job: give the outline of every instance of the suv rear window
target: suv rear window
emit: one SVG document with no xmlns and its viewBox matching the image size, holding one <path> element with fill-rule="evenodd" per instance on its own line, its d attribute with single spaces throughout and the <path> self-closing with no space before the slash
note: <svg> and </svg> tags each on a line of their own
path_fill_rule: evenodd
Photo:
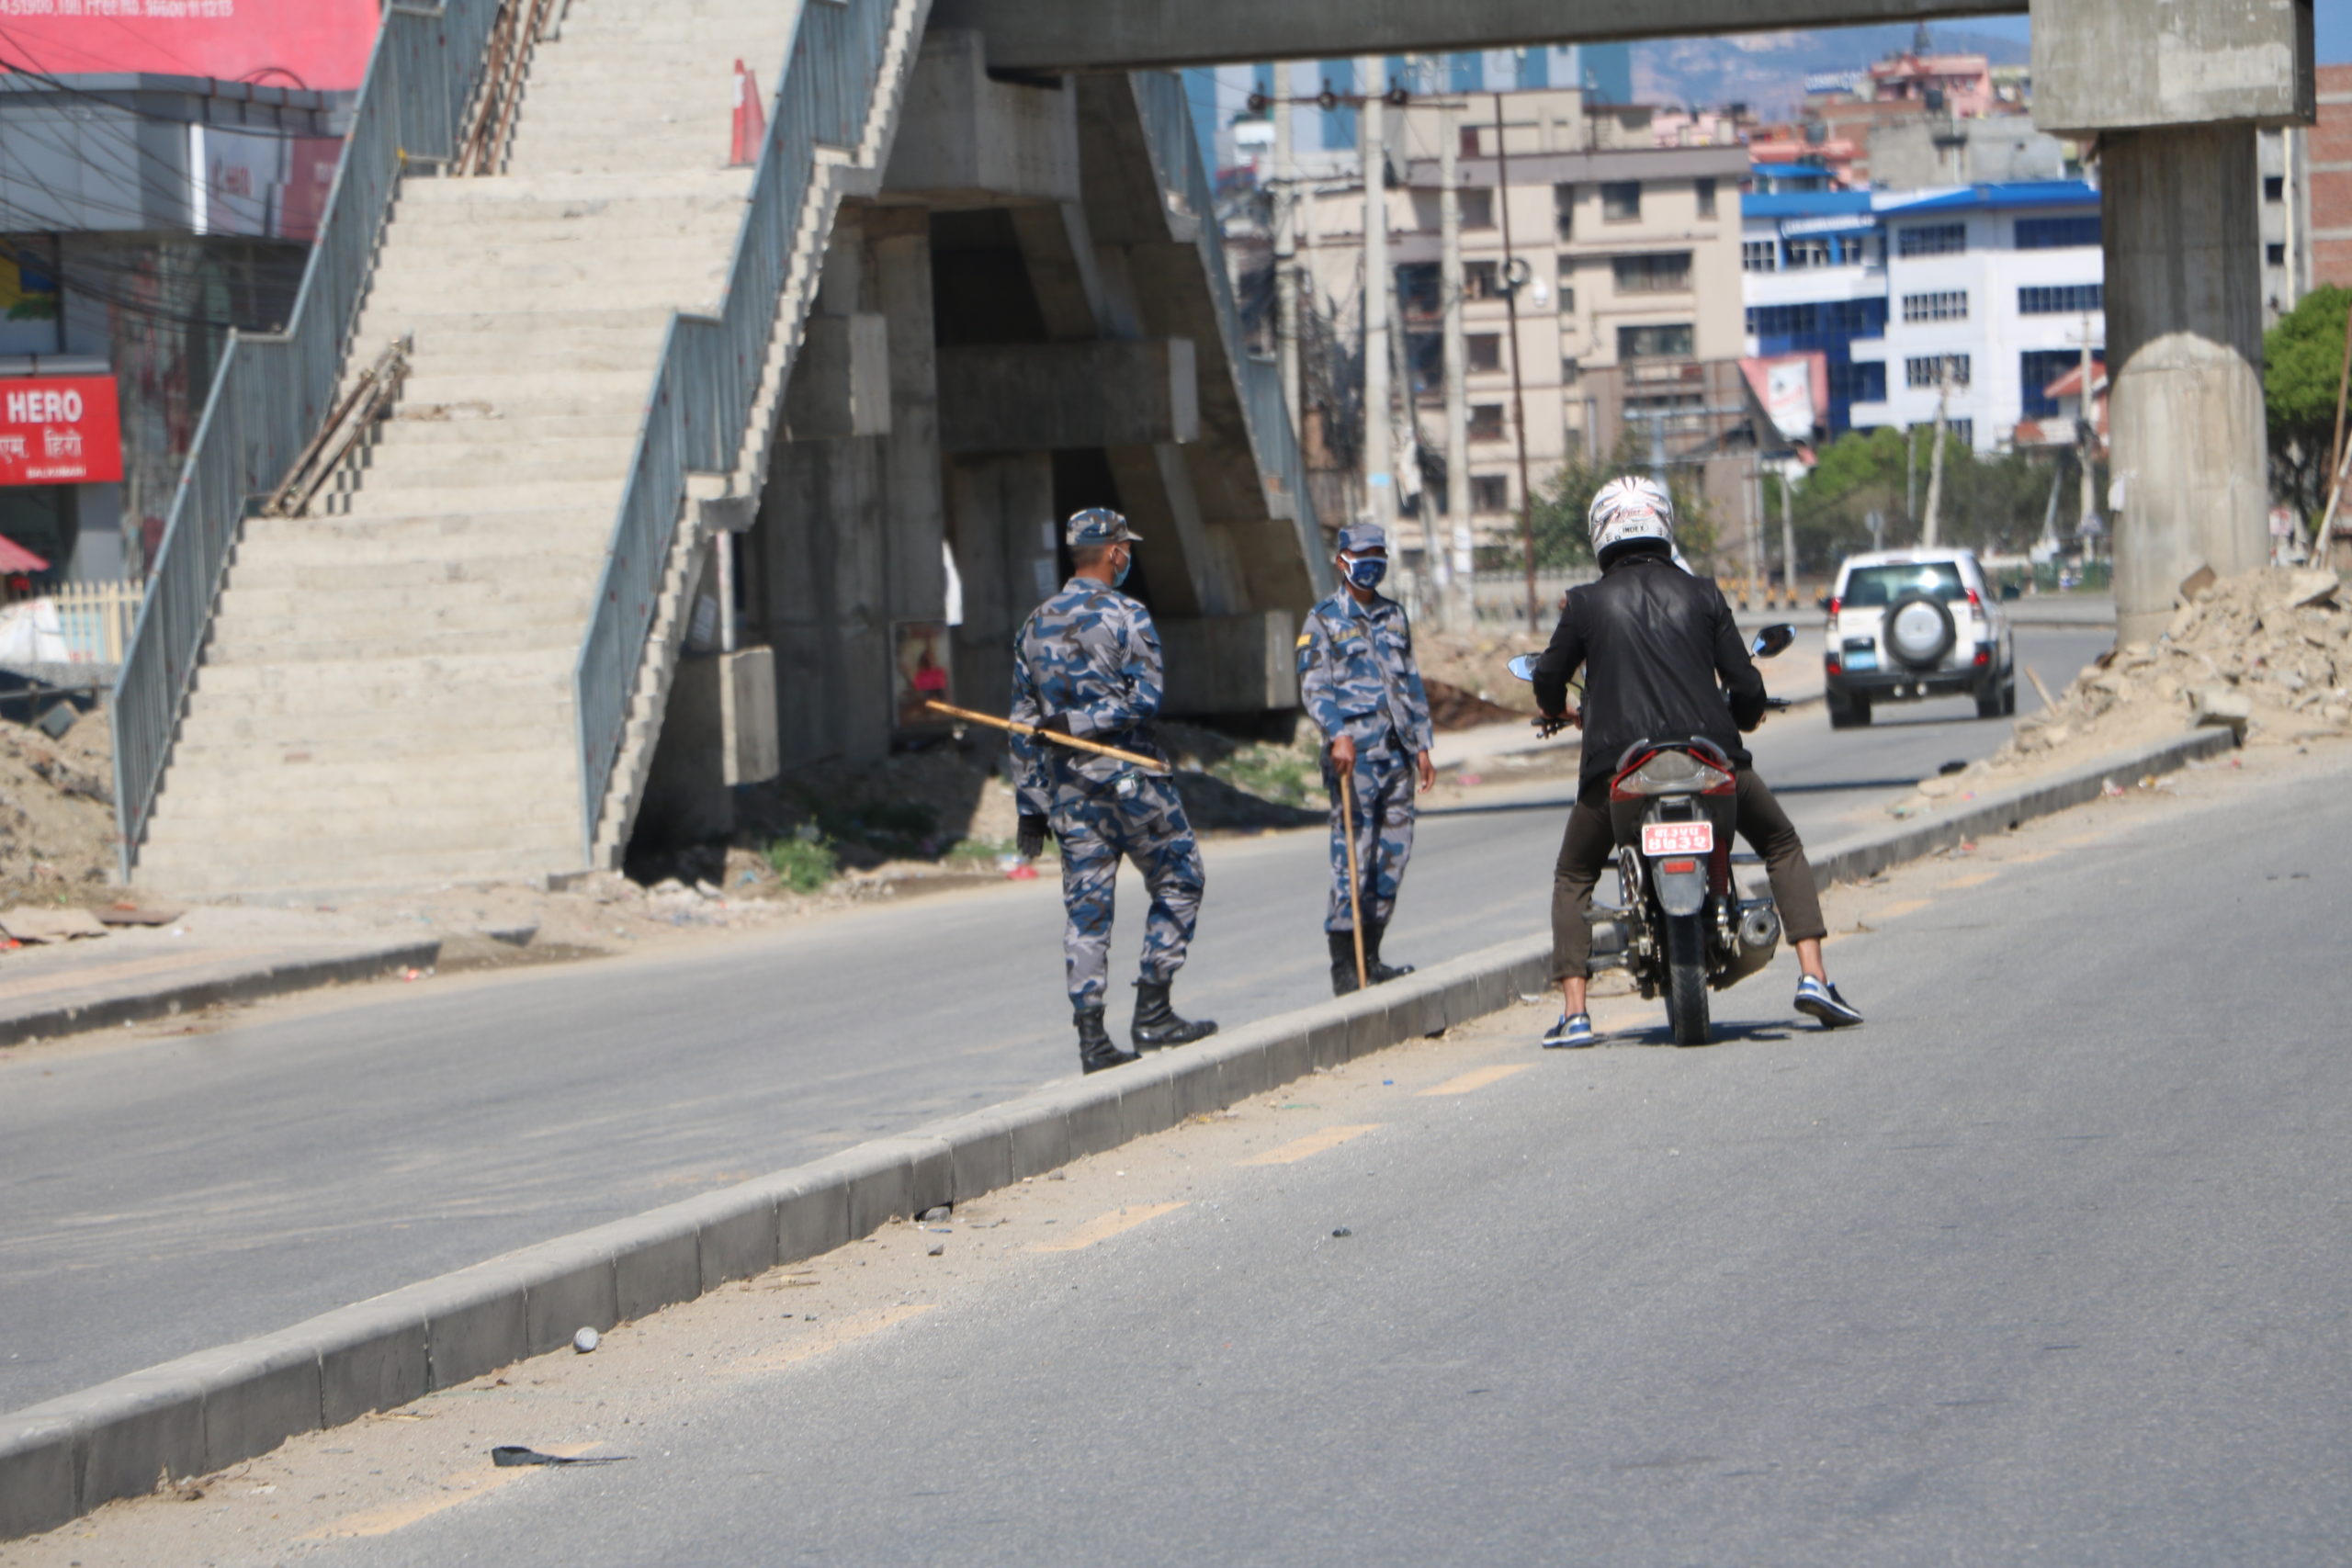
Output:
<svg viewBox="0 0 2352 1568">
<path fill-rule="evenodd" d="M 1965 599 L 1967 592 L 1958 565 L 1949 562 L 1859 567 L 1851 572 L 1840 599 L 1845 605 L 1860 608 L 1883 607 L 1913 592 L 1924 592 L 1949 604 Z"/>
</svg>

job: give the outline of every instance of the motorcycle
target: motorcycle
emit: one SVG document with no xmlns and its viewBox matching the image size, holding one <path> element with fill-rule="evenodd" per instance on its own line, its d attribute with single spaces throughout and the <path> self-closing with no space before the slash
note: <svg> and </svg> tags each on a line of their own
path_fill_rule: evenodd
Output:
<svg viewBox="0 0 2352 1568">
<path fill-rule="evenodd" d="M 1702 738 L 1638 740 L 1619 756 L 1610 784 L 1610 810 L 1617 851 L 1621 906 L 1593 905 L 1593 964 L 1627 968 L 1645 1000 L 1664 995 L 1673 1038 L 1679 1045 L 1703 1045 L 1713 1038 L 1708 989 L 1724 989 L 1768 966 L 1777 949 L 1781 925 L 1770 898 L 1742 898 L 1731 872 L 1736 766 L 1717 745 Z M 1797 637 L 1794 626 L 1777 623 L 1761 629 L 1750 645 L 1753 657 L 1769 658 L 1785 650 Z M 1512 675 L 1532 682 L 1538 655 L 1521 655 L 1509 663 Z M 1538 719 L 1537 728 L 1547 736 L 1556 733 L 1563 721 Z M 1768 699 L 1768 710 L 1788 708 L 1786 700 Z"/>
</svg>

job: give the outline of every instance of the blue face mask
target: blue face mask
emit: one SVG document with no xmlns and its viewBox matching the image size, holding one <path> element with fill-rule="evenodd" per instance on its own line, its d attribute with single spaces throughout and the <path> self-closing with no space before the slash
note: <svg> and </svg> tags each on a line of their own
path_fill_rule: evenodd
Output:
<svg viewBox="0 0 2352 1568">
<path fill-rule="evenodd" d="M 1385 558 L 1375 558 L 1346 557 L 1343 560 L 1348 580 L 1356 587 L 1367 591 L 1374 590 L 1385 578 L 1388 564 Z"/>
<path fill-rule="evenodd" d="M 1123 586 L 1127 579 L 1133 564 L 1132 551 L 1127 551 L 1124 555 L 1120 565 L 1116 570 L 1111 583 L 1114 588 Z"/>
</svg>

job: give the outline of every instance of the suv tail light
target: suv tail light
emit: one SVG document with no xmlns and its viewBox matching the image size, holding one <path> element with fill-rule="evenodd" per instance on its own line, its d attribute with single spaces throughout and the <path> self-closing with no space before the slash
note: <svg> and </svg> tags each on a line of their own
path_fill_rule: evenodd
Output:
<svg viewBox="0 0 2352 1568">
<path fill-rule="evenodd" d="M 1839 613 L 1842 604 L 1842 598 L 1833 597 L 1827 604 L 1827 614 L 1833 625 Z"/>
<path fill-rule="evenodd" d="M 1984 613 L 1981 597 L 1975 589 L 1967 589 L 1965 594 L 1972 614 L 1981 619 L 1984 618 Z"/>
</svg>

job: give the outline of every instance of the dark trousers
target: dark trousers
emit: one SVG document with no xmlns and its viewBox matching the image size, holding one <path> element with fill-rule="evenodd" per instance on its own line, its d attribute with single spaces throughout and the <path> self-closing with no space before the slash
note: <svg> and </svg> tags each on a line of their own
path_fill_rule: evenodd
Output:
<svg viewBox="0 0 2352 1568">
<path fill-rule="evenodd" d="M 1555 868 L 1552 909 L 1554 980 L 1589 976 L 1591 939 L 1589 912 L 1593 892 L 1617 845 L 1611 818 L 1606 778 L 1585 787 L 1570 813 Z M 1763 781 L 1752 769 L 1742 768 L 1736 773 L 1736 831 L 1763 860 L 1784 933 L 1792 942 L 1823 938 L 1827 933 L 1814 877 L 1799 834 Z"/>
</svg>

